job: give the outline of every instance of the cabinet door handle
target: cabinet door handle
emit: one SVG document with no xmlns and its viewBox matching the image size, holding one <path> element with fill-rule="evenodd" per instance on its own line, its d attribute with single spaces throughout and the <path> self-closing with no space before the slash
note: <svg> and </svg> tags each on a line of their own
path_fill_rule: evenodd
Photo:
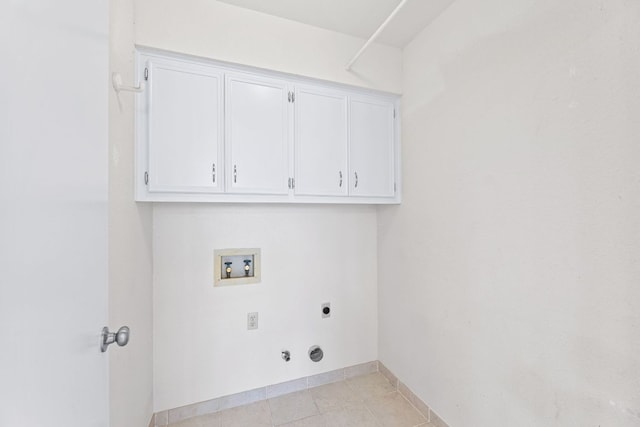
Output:
<svg viewBox="0 0 640 427">
<path fill-rule="evenodd" d="M 358 186 L 358 175 L 356 171 L 355 174 L 355 183 L 354 188 L 357 188 Z"/>
<path fill-rule="evenodd" d="M 212 163 L 212 182 L 215 183 L 216 183 L 216 167 L 215 163 Z"/>
<path fill-rule="evenodd" d="M 342 187 L 343 182 L 343 178 L 342 171 L 339 171 L 339 187 Z"/>
<path fill-rule="evenodd" d="M 237 183 L 237 165 L 234 165 L 233 178 L 234 183 Z"/>
</svg>

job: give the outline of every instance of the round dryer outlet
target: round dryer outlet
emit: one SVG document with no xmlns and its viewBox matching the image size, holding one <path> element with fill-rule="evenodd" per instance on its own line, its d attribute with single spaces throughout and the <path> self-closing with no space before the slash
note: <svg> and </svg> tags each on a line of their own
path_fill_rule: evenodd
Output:
<svg viewBox="0 0 640 427">
<path fill-rule="evenodd" d="M 329 302 L 328 302 L 321 304 L 321 308 L 322 318 L 327 318 L 331 316 L 331 307 Z"/>
</svg>

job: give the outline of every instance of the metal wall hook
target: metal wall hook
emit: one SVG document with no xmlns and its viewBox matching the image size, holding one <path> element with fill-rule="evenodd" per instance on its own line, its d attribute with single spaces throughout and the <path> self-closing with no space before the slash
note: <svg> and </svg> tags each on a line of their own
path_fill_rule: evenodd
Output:
<svg viewBox="0 0 640 427">
<path fill-rule="evenodd" d="M 112 83 L 114 90 L 118 93 L 122 91 L 126 91 L 130 92 L 139 93 L 143 92 L 145 89 L 145 85 L 143 81 L 137 86 L 127 86 L 123 85 L 122 81 L 122 77 L 120 73 L 112 73 Z"/>
<path fill-rule="evenodd" d="M 130 330 L 128 326 L 123 326 L 116 332 L 109 332 L 109 328 L 105 326 L 102 330 L 102 335 L 101 352 L 106 352 L 108 346 L 116 342 L 120 347 L 127 345 L 130 335 Z"/>
<path fill-rule="evenodd" d="M 136 86 L 127 86 L 123 85 L 121 73 L 114 72 L 112 75 L 112 85 L 116 93 L 116 98 L 117 96 L 118 104 L 121 111 L 122 109 L 122 104 L 120 98 L 120 92 L 124 91 L 136 93 L 140 93 L 144 92 L 145 88 L 144 82 L 140 82 L 139 86 L 135 87 Z"/>
</svg>

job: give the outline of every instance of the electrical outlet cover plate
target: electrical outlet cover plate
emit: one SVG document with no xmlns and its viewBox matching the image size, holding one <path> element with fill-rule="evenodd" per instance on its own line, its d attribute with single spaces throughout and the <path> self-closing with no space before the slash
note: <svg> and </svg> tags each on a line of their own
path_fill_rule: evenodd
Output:
<svg viewBox="0 0 640 427">
<path fill-rule="evenodd" d="M 258 329 L 258 312 L 251 312 L 247 314 L 247 329 L 249 330 L 253 330 Z"/>
</svg>

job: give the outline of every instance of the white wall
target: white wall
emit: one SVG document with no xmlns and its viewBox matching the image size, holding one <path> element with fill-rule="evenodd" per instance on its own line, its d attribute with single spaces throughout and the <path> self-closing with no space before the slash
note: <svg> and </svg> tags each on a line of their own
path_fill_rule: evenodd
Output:
<svg viewBox="0 0 640 427">
<path fill-rule="evenodd" d="M 219 205 L 163 205 L 154 207 L 154 289 L 155 333 L 154 337 L 155 401 L 156 410 L 162 410 L 377 359 L 376 224 L 376 212 L 374 207 Z M 262 252 L 262 280 L 260 284 L 213 288 L 213 252 L 215 248 L 260 247 Z M 326 357 L 318 365 L 308 360 L 307 351 L 314 344 L 322 345 Z M 259 330 L 246 330 L 247 312 L 259 312 Z M 320 306 L 328 300 L 332 305 L 332 318 L 322 320 Z M 282 349 L 291 350 L 292 360 L 287 364 L 279 357 Z"/>
<path fill-rule="evenodd" d="M 377 359 L 376 212 L 374 207 L 269 205 L 189 205 L 156 204 L 153 208 L 154 286 L 154 408 L 158 411 L 249 389 Z M 137 0 L 135 4 L 136 18 L 136 43 L 143 45 L 377 89 L 399 92 L 401 77 L 401 50 L 375 45 L 360 64 L 360 75 L 345 73 L 344 65 L 362 44 L 363 40 L 212 1 L 192 0 L 182 2 Z M 263 250 L 263 279 L 261 284 L 234 288 L 213 288 L 213 249 L 258 246 Z M 312 344 L 321 344 L 325 350 L 325 361 L 313 365 L 305 354 Z M 260 328 L 256 331 L 246 331 L 246 314 L 251 311 L 260 312 Z M 329 300 L 335 310 L 330 320 L 320 321 L 320 304 Z M 287 365 L 279 358 L 282 348 L 291 349 L 293 358 Z"/>
<path fill-rule="evenodd" d="M 640 73 L 640 4 L 636 1 L 458 0 L 404 50 L 404 106 L 403 115 L 404 201 L 401 206 L 382 208 L 379 214 L 379 358 L 452 426 L 636 426 L 640 424 L 640 165 Z"/>
<path fill-rule="evenodd" d="M 113 331 L 124 325 L 131 327 L 131 340 L 125 348 L 112 347 L 109 351 L 110 369 L 110 419 L 112 427 L 133 426 L 146 426 L 153 412 L 152 331 L 153 326 L 152 307 L 152 288 L 151 205 L 134 203 L 133 188 L 133 158 L 134 151 L 133 110 L 134 99 L 131 93 L 121 93 L 122 110 L 119 110 L 114 91 L 109 87 L 109 300 L 109 325 Z M 110 38 L 110 72 L 121 72 L 125 84 L 133 84 L 134 58 L 134 12 L 132 3 L 128 0 L 110 0 L 109 4 Z"/>
<path fill-rule="evenodd" d="M 187 0 L 183 1 L 159 0 L 136 0 L 136 44 L 169 50 L 322 79 L 397 93 L 401 92 L 401 51 L 396 48 L 374 43 L 354 66 L 350 73 L 343 68 L 365 42 L 361 39 L 211 0 Z"/>
</svg>

